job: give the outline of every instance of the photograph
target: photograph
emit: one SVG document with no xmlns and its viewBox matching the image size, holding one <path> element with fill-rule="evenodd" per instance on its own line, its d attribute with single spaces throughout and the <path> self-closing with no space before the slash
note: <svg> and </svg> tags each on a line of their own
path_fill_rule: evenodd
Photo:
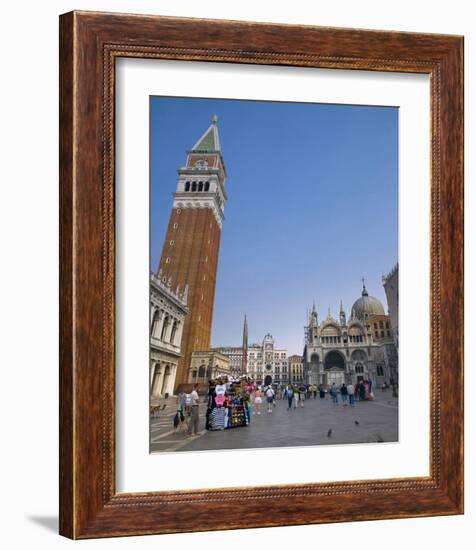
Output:
<svg viewBox="0 0 476 550">
<path fill-rule="evenodd" d="M 374 0 L 323 2 L 112 1 L 9 2 L 2 5 L 4 85 L 0 87 L 4 143 L 1 169 L 2 279 L 2 538 L 4 550 L 83 550 L 130 549 L 177 550 L 243 550 L 261 546 L 289 550 L 299 543 L 319 549 L 343 545 L 360 550 L 400 550 L 423 543 L 432 550 L 471 549 L 476 520 L 476 404 L 476 368 L 471 365 L 471 338 L 476 326 L 476 200 L 476 80 L 476 30 L 473 2 L 456 0 L 449 5 L 428 0 L 376 4 Z"/>
<path fill-rule="evenodd" d="M 398 282 L 399 106 L 381 106 L 183 97 L 149 96 L 150 191 L 150 352 L 149 448 L 151 453 L 207 451 L 399 442 Z"/>
</svg>

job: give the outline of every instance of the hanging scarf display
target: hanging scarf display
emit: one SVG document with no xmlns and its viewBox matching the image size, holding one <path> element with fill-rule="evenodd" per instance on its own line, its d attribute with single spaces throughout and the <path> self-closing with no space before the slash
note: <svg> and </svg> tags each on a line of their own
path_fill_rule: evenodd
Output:
<svg viewBox="0 0 476 550">
<path fill-rule="evenodd" d="M 210 430 L 221 430 L 234 428 L 249 425 L 250 421 L 249 414 L 249 408 L 246 406 L 249 399 L 249 387 L 252 387 L 249 380 L 238 379 L 228 375 L 209 381 L 207 416 L 206 428 Z"/>
</svg>

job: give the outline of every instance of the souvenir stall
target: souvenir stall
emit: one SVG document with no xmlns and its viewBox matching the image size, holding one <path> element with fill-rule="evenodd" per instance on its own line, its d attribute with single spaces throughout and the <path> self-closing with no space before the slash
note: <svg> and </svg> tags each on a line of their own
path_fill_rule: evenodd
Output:
<svg viewBox="0 0 476 550">
<path fill-rule="evenodd" d="M 247 380 L 238 379 L 228 375 L 209 381 L 209 388 L 207 398 L 206 428 L 210 430 L 219 430 L 230 429 L 249 425 L 251 408 L 249 404 L 250 400 Z"/>
</svg>

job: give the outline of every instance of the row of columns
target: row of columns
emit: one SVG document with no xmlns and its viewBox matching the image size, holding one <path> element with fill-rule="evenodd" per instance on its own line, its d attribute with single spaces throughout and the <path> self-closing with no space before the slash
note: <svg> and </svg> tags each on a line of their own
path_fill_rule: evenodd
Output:
<svg viewBox="0 0 476 550">
<path fill-rule="evenodd" d="M 158 307 L 152 307 L 151 318 L 151 336 L 165 343 L 169 343 L 173 345 L 179 346 L 181 341 L 183 328 L 183 323 L 164 310 L 163 310 Z M 168 318 L 168 322 L 165 331 L 162 338 L 162 333 L 164 328 L 164 324 Z M 173 329 L 175 324 L 175 330 Z"/>
</svg>

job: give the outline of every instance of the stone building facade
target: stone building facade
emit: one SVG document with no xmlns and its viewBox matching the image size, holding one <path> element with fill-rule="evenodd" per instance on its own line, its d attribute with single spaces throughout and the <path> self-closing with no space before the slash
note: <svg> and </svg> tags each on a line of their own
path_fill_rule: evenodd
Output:
<svg viewBox="0 0 476 550">
<path fill-rule="evenodd" d="M 374 342 L 378 342 L 386 340 L 392 339 L 392 330 L 390 325 L 391 321 L 390 320 L 389 315 L 372 315 L 369 317 L 370 333 Z"/>
<path fill-rule="evenodd" d="M 255 343 L 248 345 L 247 341 L 243 346 L 225 346 L 212 348 L 216 351 L 228 357 L 230 361 L 230 372 L 237 377 L 244 375 L 249 376 L 259 384 L 286 384 L 288 381 L 288 353 L 286 349 L 280 349 L 276 348 L 274 340 L 271 334 L 267 334 L 261 343 Z M 245 372 L 243 366 L 246 362 L 247 367 Z M 246 339 L 247 337 L 247 323 L 245 319 L 246 327 Z M 246 361 L 244 358 L 244 350 L 246 350 Z"/>
<path fill-rule="evenodd" d="M 383 276 L 382 280 L 384 289 L 386 294 L 389 311 L 390 321 L 395 344 L 398 350 L 399 343 L 398 320 L 399 289 L 399 267 L 397 263 L 393 269 L 388 274 Z"/>
<path fill-rule="evenodd" d="M 236 377 L 241 377 L 244 373 L 242 369 L 243 367 L 243 348 L 240 346 L 222 346 L 220 347 L 213 347 L 211 351 L 217 352 L 227 357 L 229 362 L 230 374 Z"/>
<path fill-rule="evenodd" d="M 181 342 L 184 324 L 188 312 L 187 305 L 187 299 L 188 291 L 186 287 L 181 290 L 177 288 L 172 290 L 172 280 L 167 279 L 160 270 L 158 274 L 151 274 L 150 283 L 150 377 L 151 397 L 152 401 L 157 399 L 167 394 L 173 394 L 178 362 L 181 356 Z"/>
<path fill-rule="evenodd" d="M 332 317 L 330 311 L 325 319 L 320 323 L 315 303 L 309 318 L 309 323 L 305 330 L 305 343 L 303 355 L 305 383 L 323 385 L 355 383 L 362 379 L 370 379 L 378 386 L 389 382 L 398 370 L 398 358 L 393 339 L 389 316 L 385 314 L 384 307 L 378 299 L 370 296 L 364 284 L 361 296 L 354 303 L 351 310 L 351 318 L 347 320 L 345 311 L 341 303 L 338 320 Z"/>
<path fill-rule="evenodd" d="M 188 304 L 189 313 L 185 319 L 181 344 L 181 356 L 178 363 L 175 385 L 175 391 L 188 382 L 193 351 L 210 351 L 212 321 L 221 232 L 224 216 L 224 208 L 227 197 L 225 189 L 226 170 L 222 156 L 216 115 L 212 123 L 194 145 L 187 153 L 185 166 L 179 169 L 176 190 L 173 196 L 173 204 L 160 261 L 159 268 L 166 279 L 170 278 L 181 287 L 188 286 Z"/>
<path fill-rule="evenodd" d="M 293 355 L 288 357 L 288 382 L 292 384 L 300 384 L 305 382 L 304 375 L 304 370 L 303 357 L 299 355 Z"/>
<path fill-rule="evenodd" d="M 265 385 L 274 384 L 280 385 L 288 383 L 288 353 L 287 349 L 277 348 L 273 336 L 269 333 L 264 336 L 261 348 L 257 348 L 256 357 L 250 352 L 248 359 L 248 372 L 257 382 Z"/>
<path fill-rule="evenodd" d="M 226 375 L 230 374 L 230 361 L 227 356 L 215 350 L 213 351 L 193 351 L 189 372 L 188 383 L 191 385 L 197 383 L 201 385 L 199 386 L 206 387 L 210 379 L 214 379 L 219 375 Z"/>
</svg>

